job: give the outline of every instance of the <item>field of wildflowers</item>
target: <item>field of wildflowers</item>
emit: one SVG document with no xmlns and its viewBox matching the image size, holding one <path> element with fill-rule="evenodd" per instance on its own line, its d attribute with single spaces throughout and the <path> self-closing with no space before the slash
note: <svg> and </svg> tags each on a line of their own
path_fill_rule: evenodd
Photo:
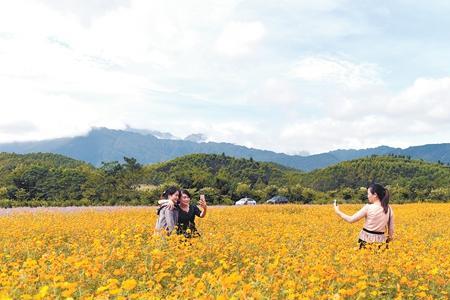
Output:
<svg viewBox="0 0 450 300">
<path fill-rule="evenodd" d="M 450 291 L 450 204 L 411 204 L 394 206 L 396 225 L 396 235 L 388 250 L 370 249 L 358 250 L 357 237 L 363 223 L 347 224 L 336 216 L 331 206 L 303 206 L 297 205 L 211 208 L 205 219 L 196 220 L 202 237 L 186 241 L 177 236 L 162 238 L 153 234 L 156 216 L 154 208 L 128 208 L 100 209 L 89 208 L 73 211 L 31 211 L 0 214 L 0 299 L 257 299 L 331 299 L 362 298 L 366 299 L 399 298 L 448 299 Z M 349 214 L 355 212 L 362 205 L 342 205 L 340 209 Z"/>
</svg>

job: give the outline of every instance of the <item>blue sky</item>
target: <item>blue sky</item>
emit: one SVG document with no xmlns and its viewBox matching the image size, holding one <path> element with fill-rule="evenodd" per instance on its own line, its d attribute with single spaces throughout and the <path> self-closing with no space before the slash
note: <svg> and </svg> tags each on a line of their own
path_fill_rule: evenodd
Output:
<svg viewBox="0 0 450 300">
<path fill-rule="evenodd" d="M 128 126 L 170 132 L 179 137 L 202 132 L 212 141 L 227 142 L 288 153 L 317 153 L 341 148 L 365 148 L 383 145 L 402 147 L 421 144 L 450 142 L 450 21 L 450 3 L 446 1 L 343 1 L 339 0 L 295 1 L 192 1 L 96 0 L 86 1 L 66 0 L 18 1 L 0 2 L 0 99 L 3 115 L 0 121 L 0 142 L 35 140 L 84 134 L 93 126 L 103 126 L 120 129 Z"/>
</svg>

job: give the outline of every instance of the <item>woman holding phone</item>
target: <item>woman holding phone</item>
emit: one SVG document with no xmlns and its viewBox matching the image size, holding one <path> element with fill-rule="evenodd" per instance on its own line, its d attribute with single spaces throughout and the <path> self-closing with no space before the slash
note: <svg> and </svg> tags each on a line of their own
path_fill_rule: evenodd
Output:
<svg viewBox="0 0 450 300">
<path fill-rule="evenodd" d="M 380 184 L 372 183 L 367 190 L 367 195 L 369 204 L 366 205 L 352 216 L 346 215 L 345 213 L 341 212 L 335 200 L 334 205 L 335 212 L 343 219 L 349 223 L 353 223 L 365 217 L 365 224 L 359 235 L 359 239 L 360 249 L 365 247 L 367 243 L 388 243 L 394 238 L 394 217 L 392 209 L 389 205 L 389 191 Z M 385 236 L 385 229 L 388 228 L 388 237 Z"/>
<path fill-rule="evenodd" d="M 188 238 L 198 236 L 200 235 L 197 230 L 195 224 L 195 217 L 197 216 L 201 218 L 205 217 L 207 210 L 207 205 L 206 200 L 204 195 L 200 195 L 199 203 L 200 208 L 196 205 L 190 204 L 191 196 L 188 190 L 180 190 L 179 193 L 179 200 L 177 205 L 172 201 L 165 199 L 159 200 L 158 203 L 169 211 L 176 211 L 176 216 L 177 234 L 182 234 Z"/>
<path fill-rule="evenodd" d="M 204 195 L 200 195 L 199 203 L 200 208 L 196 205 L 190 204 L 191 196 L 188 190 L 181 190 L 179 205 L 178 220 L 178 226 L 177 233 L 183 235 L 188 238 L 198 236 L 200 235 L 197 230 L 195 224 L 195 217 L 197 216 L 201 218 L 205 217 L 207 211 L 207 207 L 206 200 Z"/>
</svg>

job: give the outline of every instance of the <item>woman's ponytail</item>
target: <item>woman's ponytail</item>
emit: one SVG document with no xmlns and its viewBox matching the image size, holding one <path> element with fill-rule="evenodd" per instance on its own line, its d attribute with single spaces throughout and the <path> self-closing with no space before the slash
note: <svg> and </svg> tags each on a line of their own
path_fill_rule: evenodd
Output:
<svg viewBox="0 0 450 300">
<path fill-rule="evenodd" d="M 389 208 L 389 204 L 390 194 L 388 189 L 385 189 L 385 194 L 383 198 L 381 200 L 381 204 L 383 208 L 385 213 L 387 213 Z"/>
<path fill-rule="evenodd" d="M 389 208 L 389 204 L 390 194 L 388 190 L 381 185 L 376 183 L 372 183 L 369 185 L 369 189 L 372 194 L 377 194 L 377 195 L 381 202 L 381 204 L 385 213 L 387 213 Z"/>
</svg>

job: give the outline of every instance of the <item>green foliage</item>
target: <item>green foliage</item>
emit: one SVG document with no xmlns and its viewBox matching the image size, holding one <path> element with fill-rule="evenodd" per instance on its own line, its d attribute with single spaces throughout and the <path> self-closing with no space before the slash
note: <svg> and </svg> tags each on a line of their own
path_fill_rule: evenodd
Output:
<svg viewBox="0 0 450 300">
<path fill-rule="evenodd" d="M 300 172 L 273 163 L 259 162 L 252 160 L 233 158 L 225 155 L 205 154 L 192 154 L 163 163 L 146 166 L 144 169 L 145 183 L 156 185 L 169 181 L 175 182 L 177 186 L 199 190 L 206 187 L 213 188 L 215 192 L 208 201 L 212 201 L 212 203 L 221 203 L 223 199 L 231 199 L 233 202 L 243 197 L 253 197 L 260 200 L 267 200 L 268 195 L 275 195 L 277 190 L 277 186 L 285 185 L 289 182 L 291 174 L 300 174 Z M 268 185 L 273 185 L 269 192 L 267 189 Z"/>
<path fill-rule="evenodd" d="M 450 188 L 448 187 L 440 187 L 438 188 L 432 189 L 430 192 L 430 199 L 440 201 L 448 201 L 450 198 Z"/>
<path fill-rule="evenodd" d="M 418 160 L 412 160 L 406 157 L 390 155 L 392 156 L 374 156 L 340 163 L 330 167 L 314 171 L 303 175 L 299 180 L 302 185 L 309 186 L 317 190 L 326 191 L 347 187 L 356 189 L 362 186 L 367 186 L 370 182 L 375 181 L 384 185 L 397 185 L 405 188 L 409 190 L 415 190 L 428 189 L 441 186 L 447 186 L 450 182 L 450 167 Z"/>
<path fill-rule="evenodd" d="M 110 162 L 97 169 L 88 164 L 59 155 L 38 153 L 25 155 L 1 153 L 0 159 L 0 196 L 29 206 L 42 205 L 57 202 L 63 202 L 72 205 L 82 205 L 100 203 L 108 201 L 120 201 L 127 202 L 142 196 L 136 191 L 135 186 L 142 179 L 142 166 L 133 158 L 124 157 L 124 163 Z"/>
<path fill-rule="evenodd" d="M 251 195 L 251 190 L 249 184 L 242 183 L 238 183 L 236 187 L 235 192 L 236 197 L 239 198 L 250 197 Z"/>
<path fill-rule="evenodd" d="M 116 161 L 102 163 L 100 167 L 96 168 L 88 164 L 58 155 L 41 153 L 24 155 L 0 153 L 0 200 L 0 206 L 5 207 L 21 206 L 95 205 L 99 204 L 120 205 L 155 205 L 165 189 L 172 185 L 190 190 L 195 204 L 200 194 L 205 194 L 209 204 L 232 204 L 237 200 L 244 197 L 250 197 L 261 203 L 276 195 L 286 196 L 292 203 L 331 203 L 332 198 L 337 198 L 347 203 L 361 203 L 367 201 L 367 185 L 374 180 L 382 184 L 388 184 L 392 202 L 402 203 L 427 199 L 427 201 L 448 201 L 450 197 L 450 169 L 447 165 L 429 163 L 398 156 L 371 157 L 343 162 L 333 166 L 308 173 L 301 172 L 272 163 L 260 162 L 249 159 L 237 159 L 225 155 L 205 154 L 192 154 L 166 162 L 143 166 L 133 158 L 124 157 L 122 164 Z"/>
</svg>

